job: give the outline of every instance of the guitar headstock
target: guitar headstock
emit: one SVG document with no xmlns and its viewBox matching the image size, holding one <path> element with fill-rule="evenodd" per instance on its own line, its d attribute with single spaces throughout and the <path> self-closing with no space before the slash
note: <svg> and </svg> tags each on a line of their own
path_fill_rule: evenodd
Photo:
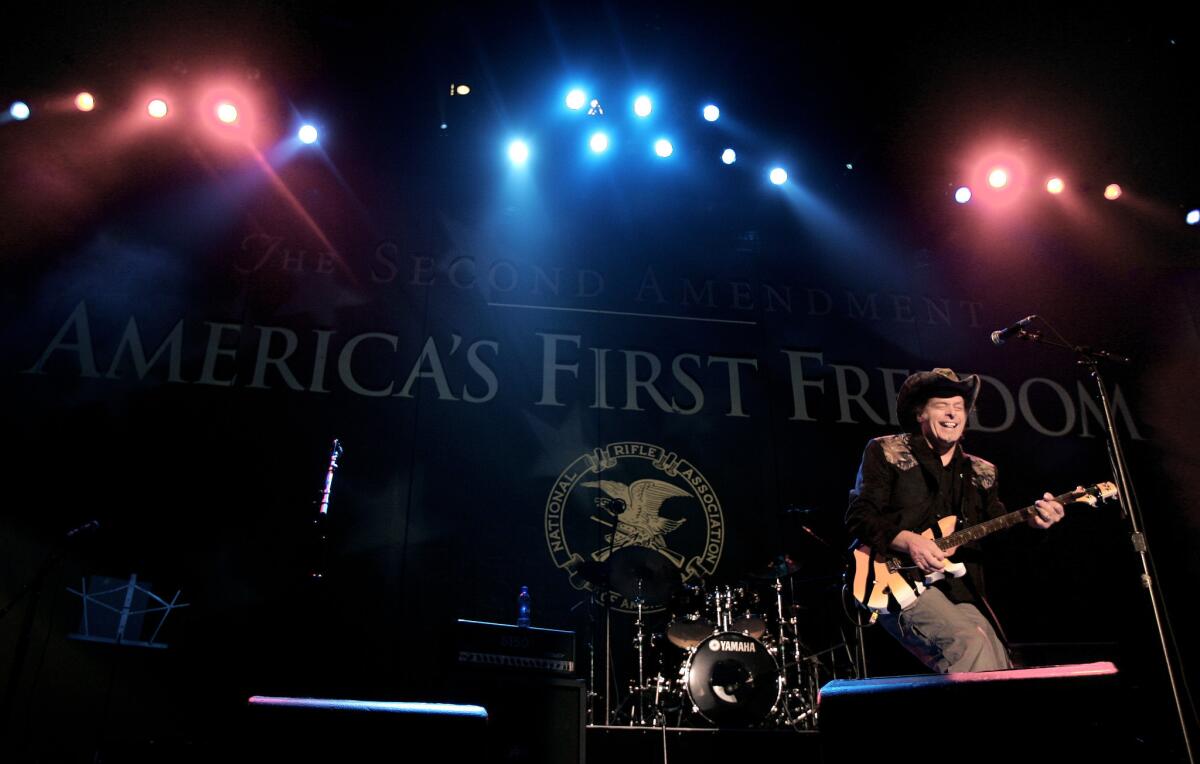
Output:
<svg viewBox="0 0 1200 764">
<path fill-rule="evenodd" d="M 1118 495 L 1118 490 L 1115 484 L 1111 482 L 1101 482 L 1086 488 L 1084 491 L 1075 501 L 1079 503 L 1085 503 L 1092 507 L 1096 507 L 1099 502 L 1111 500 Z"/>
</svg>

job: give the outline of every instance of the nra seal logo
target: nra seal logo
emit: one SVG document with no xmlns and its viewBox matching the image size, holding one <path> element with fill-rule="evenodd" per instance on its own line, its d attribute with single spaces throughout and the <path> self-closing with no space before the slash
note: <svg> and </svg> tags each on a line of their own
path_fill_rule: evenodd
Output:
<svg viewBox="0 0 1200 764">
<path fill-rule="evenodd" d="M 581 575 L 581 566 L 588 562 L 603 563 L 623 548 L 640 547 L 658 554 L 679 570 L 682 582 L 708 577 L 715 571 L 723 551 L 725 526 L 720 502 L 708 481 L 692 463 L 661 447 L 638 442 L 620 442 L 581 455 L 558 476 L 546 502 L 544 526 L 549 551 L 557 567 L 567 573 L 575 589 L 591 590 L 595 587 Z M 617 592 L 603 594 L 617 610 L 636 613 L 636 605 Z M 661 604 L 645 611 L 662 610 Z"/>
</svg>

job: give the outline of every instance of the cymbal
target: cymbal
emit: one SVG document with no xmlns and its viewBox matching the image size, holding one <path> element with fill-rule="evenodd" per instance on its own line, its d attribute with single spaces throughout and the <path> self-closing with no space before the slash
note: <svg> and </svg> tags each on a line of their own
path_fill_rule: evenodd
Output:
<svg viewBox="0 0 1200 764">
<path fill-rule="evenodd" d="M 693 620 L 682 619 L 671 623 L 667 629 L 667 637 L 670 642 L 681 649 L 689 649 L 697 646 L 718 631 L 715 624 L 705 619 Z"/>
<path fill-rule="evenodd" d="M 664 604 L 681 582 L 680 570 L 661 553 L 647 547 L 629 546 L 616 550 L 608 560 L 611 589 L 632 601 L 640 601 L 648 605 Z"/>
<path fill-rule="evenodd" d="M 581 578 L 601 591 L 607 591 L 609 587 L 609 564 L 595 561 L 590 559 L 584 559 L 570 569 Z"/>
</svg>

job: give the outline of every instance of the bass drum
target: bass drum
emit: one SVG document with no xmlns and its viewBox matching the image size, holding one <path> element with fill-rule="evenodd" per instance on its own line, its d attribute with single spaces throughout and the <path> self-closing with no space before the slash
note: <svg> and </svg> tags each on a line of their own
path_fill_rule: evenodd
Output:
<svg viewBox="0 0 1200 764">
<path fill-rule="evenodd" d="M 720 726 L 746 726 L 764 721 L 777 702 L 780 694 L 780 673 L 775 659 L 760 641 L 746 634 L 735 632 L 722 632 L 707 638 L 692 650 L 681 672 L 681 681 L 693 710 L 711 723 Z"/>
</svg>

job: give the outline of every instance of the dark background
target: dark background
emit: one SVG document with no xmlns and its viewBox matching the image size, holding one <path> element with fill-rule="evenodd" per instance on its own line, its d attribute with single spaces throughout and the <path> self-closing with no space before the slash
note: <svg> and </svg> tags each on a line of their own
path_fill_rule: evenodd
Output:
<svg viewBox="0 0 1200 764">
<path fill-rule="evenodd" d="M 881 369 L 948 367 L 998 378 L 1014 394 L 1029 378 L 1049 378 L 1068 390 L 1080 420 L 1060 438 L 1037 432 L 1020 413 L 1006 430 L 968 434 L 968 449 L 1000 465 L 1001 495 L 1014 509 L 1049 491 L 1111 478 L 1094 418 L 1085 438 L 1078 383 L 1095 390 L 1069 353 L 1014 342 L 995 349 L 987 333 L 1031 312 L 1047 316 L 1066 337 L 1131 356 L 1133 364 L 1105 370 L 1129 406 L 1140 440 L 1125 436 L 1142 510 L 1181 646 L 1193 644 L 1184 583 L 1197 575 L 1193 385 L 1200 356 L 1196 230 L 1181 223 L 1196 201 L 1195 19 L 1147 12 L 1111 17 L 1019 8 L 999 15 L 787 11 L 606 4 L 584 11 L 543 4 L 385 11 L 259 4 L 237 10 L 201 4 L 182 10 L 122 2 L 91 10 L 42 8 L 0 53 L 0 101 L 29 100 L 34 119 L 0 125 L 4 454 L 9 473 L 0 536 L 0 601 L 12 599 L 54 549 L 62 551 L 37 606 L 11 712 L 22 750 L 50 750 L 68 727 L 86 741 L 201 737 L 199 720 L 265 692 L 417 699 L 437 693 L 447 668 L 454 617 L 511 622 L 520 585 L 532 588 L 535 624 L 585 630 L 581 593 L 553 563 L 544 534 L 545 503 L 558 472 L 590 449 L 628 440 L 660 445 L 697 465 L 721 499 L 728 535 L 715 580 L 729 580 L 785 550 L 804 563 L 813 643 L 837 644 L 846 628 L 835 605 L 838 558 L 780 510 L 802 507 L 807 528 L 841 549 L 841 513 L 866 439 L 895 430 L 854 407 L 843 422 L 834 364 L 866 369 L 868 405 L 889 419 Z M 988 581 L 1011 641 L 1071 643 L 1079 660 L 1098 654 L 1119 662 L 1138 730 L 1170 749 L 1173 712 L 1126 522 L 1114 507 L 1075 514 L 1045 535 L 1019 529 L 1003 540 Z M 163 652 L 73 642 L 80 604 L 66 589 L 84 576 L 132 574 L 191 604 L 168 619 Z M 647 397 L 627 411 L 620 350 L 651 352 L 663 361 L 662 391 L 686 406 L 690 394 L 669 378 L 677 354 L 757 359 L 740 377 L 745 417 L 729 417 L 725 366 L 692 367 L 707 401 L 697 415 L 660 412 Z M 186 105 L 216 79 L 254 101 L 255 144 L 277 173 L 278 183 L 244 150 L 201 129 Z M 261 326 L 295 331 L 298 382 L 309 388 L 318 332 L 332 332 L 324 392 L 292 391 L 275 370 L 251 387 Z M 950 197 L 992 147 L 1003 147 L 1028 187 L 1013 207 L 955 206 Z M 105 376 L 131 316 L 150 354 L 182 319 L 182 381 L 170 381 L 163 361 L 139 380 L 126 356 L 118 380 Z M 347 445 L 334 488 L 327 576 L 314 586 L 310 522 L 333 436 Z M 561 94 L 578 81 L 601 95 L 615 151 L 599 163 L 584 156 L 585 118 L 565 114 Z M 578 379 L 558 374 L 558 406 L 543 406 L 541 333 L 579 336 L 559 363 L 580 363 Z M 99 375 L 90 379 L 72 350 L 40 357 L 83 300 Z M 373 331 L 397 338 L 363 342 L 353 372 L 366 388 L 394 386 L 392 397 L 358 395 L 338 381 L 336 355 L 347 339 Z M 810 421 L 795 421 L 786 350 L 822 353 L 805 371 L 825 392 L 808 391 Z M 129 127 L 149 86 L 173 93 L 179 108 L 162 130 Z M 396 398 L 429 337 L 436 342 L 455 401 L 424 377 Z M 200 384 L 209 322 L 233 325 L 217 375 L 231 386 Z M 581 269 L 603 273 L 605 290 L 592 298 L 538 286 L 536 268 L 572 284 Z M 317 115 L 323 148 L 283 155 L 297 115 Z M 609 348 L 610 410 L 593 409 L 592 347 Z M 921 296 L 979 303 L 975 318 L 958 308 L 949 324 L 923 320 Z M 494 399 L 470 404 L 487 387 L 464 357 L 475 341 L 497 343 L 480 354 L 499 381 Z M 1028 404 L 1047 430 L 1065 425 L 1062 403 L 1040 384 Z M 632 124 L 625 104 L 643 82 L 657 95 L 654 127 Z M 495 302 L 736 321 L 721 323 L 496 307 Z M 503 154 L 512 135 L 526 135 L 535 148 L 529 168 L 515 175 Z M 25 605 L 0 622 L 0 667 L 9 667 Z M 682 280 L 715 282 L 714 305 L 681 305 Z M 644 150 L 658 127 L 672 133 L 678 152 L 668 165 Z M 985 385 L 978 418 L 994 428 L 1005 415 L 997 390 Z M 54 107 L 86 86 L 102 106 L 87 116 Z M 785 192 L 764 184 L 762 167 L 783 161 L 794 181 Z M 1071 188 L 1061 201 L 1038 190 L 1048 172 L 1064 172 Z M 97 518 L 102 532 L 64 548 L 64 531 Z M 475 285 L 456 287 L 451 266 L 466 257 L 478 268 Z M 811 315 L 806 288 L 831 295 L 829 315 Z M 791 313 L 768 301 L 765 285 L 793 290 Z M 914 669 L 879 642 L 881 671 Z M 878 317 L 853 310 L 845 293 L 875 297 Z M 911 296 L 917 321 L 896 320 L 893 296 Z M 706 100 L 721 104 L 723 121 L 709 127 L 697 115 Z M 515 289 L 486 279 L 491 266 L 520 276 Z M 1119 204 L 1099 198 L 1112 179 L 1127 189 Z M 725 144 L 740 150 L 733 169 L 714 161 Z M 471 84 L 470 97 L 447 97 L 455 82 Z"/>
</svg>

